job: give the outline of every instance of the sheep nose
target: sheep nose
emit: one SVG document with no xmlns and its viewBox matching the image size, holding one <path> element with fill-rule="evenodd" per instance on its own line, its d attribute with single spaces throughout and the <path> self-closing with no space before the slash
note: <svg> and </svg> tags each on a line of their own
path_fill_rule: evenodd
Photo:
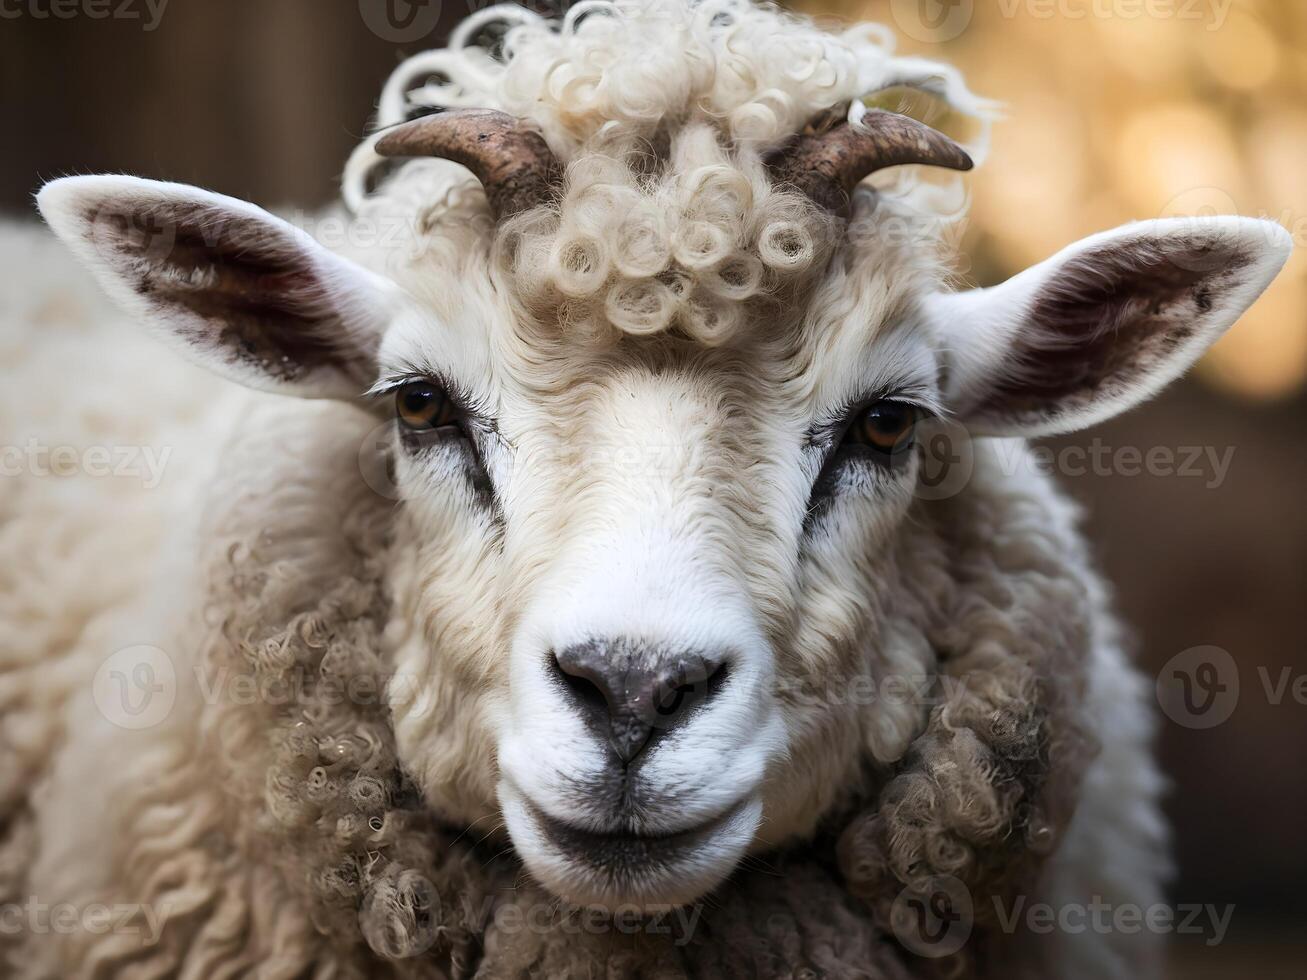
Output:
<svg viewBox="0 0 1307 980">
<path fill-rule="evenodd" d="M 616 641 L 593 641 L 569 647 L 553 655 L 553 666 L 574 706 L 597 733 L 605 737 L 622 764 L 630 764 L 656 737 L 683 722 L 695 708 L 722 690 L 727 674 L 725 658 L 689 653 L 667 653 L 650 644 Z"/>
</svg>

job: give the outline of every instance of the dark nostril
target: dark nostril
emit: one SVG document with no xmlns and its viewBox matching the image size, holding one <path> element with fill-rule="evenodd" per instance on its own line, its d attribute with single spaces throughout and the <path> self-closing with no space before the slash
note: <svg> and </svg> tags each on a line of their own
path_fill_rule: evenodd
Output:
<svg viewBox="0 0 1307 980">
<path fill-rule="evenodd" d="M 553 663 L 559 678 L 574 700 L 584 711 L 587 715 L 606 715 L 608 711 L 608 694 L 598 682 L 590 676 L 590 672 L 581 668 L 574 662 L 566 664 L 556 654 L 553 658 Z"/>
<path fill-rule="evenodd" d="M 677 721 L 693 707 L 710 699 L 725 686 L 727 675 L 727 664 L 703 661 L 696 665 L 697 669 L 688 674 L 684 671 L 666 675 L 656 690 L 654 708 L 657 715 L 666 721 L 666 727 Z"/>
<path fill-rule="evenodd" d="M 723 689 L 729 676 L 725 661 L 689 654 L 671 654 L 647 644 L 626 641 L 604 642 L 596 641 L 569 647 L 551 657 L 559 679 L 574 707 L 607 741 L 624 764 L 633 760 L 657 735 L 682 723 L 697 705 L 704 703 Z"/>
</svg>

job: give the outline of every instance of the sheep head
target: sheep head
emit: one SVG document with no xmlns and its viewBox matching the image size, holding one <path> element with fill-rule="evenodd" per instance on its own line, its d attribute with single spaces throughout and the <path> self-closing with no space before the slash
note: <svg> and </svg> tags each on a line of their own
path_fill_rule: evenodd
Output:
<svg viewBox="0 0 1307 980">
<path fill-rule="evenodd" d="M 376 418 L 361 458 L 383 457 L 378 489 L 397 501 L 387 563 L 392 724 L 397 754 L 432 812 L 479 835 L 501 827 L 533 876 L 570 903 L 653 906 L 693 901 L 728 876 L 746 854 L 803 838 L 894 776 L 888 804 L 906 814 L 881 862 L 853 860 L 852 884 L 869 891 L 885 867 L 906 881 L 929 859 L 965 866 L 978 836 L 1021 841 L 1026 785 L 1039 779 L 1042 716 L 1030 691 L 1058 680 L 1047 652 L 1085 649 L 1084 589 L 1056 578 L 1064 559 L 1033 505 L 1046 496 L 1033 475 L 1008 472 L 992 438 L 1066 433 L 1130 408 L 1176 377 L 1239 317 L 1287 260 L 1289 237 L 1274 224 L 1236 218 L 1144 222 L 1091 238 L 991 289 L 947 290 L 937 223 L 893 195 L 852 194 L 867 173 L 906 162 L 965 170 L 970 159 L 945 137 L 900 115 L 850 112 L 873 87 L 903 79 L 968 96 L 949 70 L 894 56 L 866 30 L 831 36 L 764 3 L 623 2 L 576 5 L 559 25 L 499 4 L 475 16 L 445 51 L 418 55 L 382 96 L 383 135 L 356 151 L 345 181 L 360 239 L 336 250 L 258 207 L 195 188 L 124 177 L 73 177 L 47 184 L 37 199 L 45 218 L 118 300 L 173 349 L 245 385 L 281 394 L 346 400 Z M 984 605 L 1011 602 L 1012 563 L 1025 560 L 1048 605 L 1023 619 Z M 942 706 L 936 678 L 949 669 L 976 674 L 970 704 Z M 920 829 L 938 816 L 934 792 L 976 826 L 952 839 Z M 358 190 L 379 155 L 448 157 L 406 162 L 371 196 Z M 498 55 L 471 44 L 488 19 L 513 18 Z M 401 123 L 410 108 L 480 102 L 528 115 L 456 109 Z M 975 462 L 942 485 L 924 470 L 955 452 Z M 1018 548 L 990 543 L 1017 524 Z M 979 803 L 990 777 L 1009 781 Z"/>
<path fill-rule="evenodd" d="M 456 823 L 503 822 L 529 870 L 573 903 L 661 905 L 691 901 L 728 875 L 745 853 L 805 836 L 864 787 L 866 772 L 900 765 L 931 714 L 930 686 L 949 603 L 922 569 L 938 551 L 921 448 L 949 416 L 978 436 L 1041 435 L 1075 430 L 1140 402 L 1184 369 L 1249 306 L 1284 262 L 1289 246 L 1277 226 L 1238 218 L 1146 222 L 1093 238 L 991 290 L 941 291 L 909 245 L 846 246 L 813 284 L 732 337 L 709 346 L 673 330 L 654 335 L 573 333 L 520 304 L 492 248 L 417 254 L 407 267 L 364 269 L 259 208 L 192 188 L 115 176 L 54 181 L 39 196 L 45 217 L 115 295 L 171 346 L 244 384 L 281 393 L 351 400 L 379 415 L 376 431 L 393 468 L 398 509 L 392 570 L 393 720 L 398 752 L 435 812 Z"/>
</svg>

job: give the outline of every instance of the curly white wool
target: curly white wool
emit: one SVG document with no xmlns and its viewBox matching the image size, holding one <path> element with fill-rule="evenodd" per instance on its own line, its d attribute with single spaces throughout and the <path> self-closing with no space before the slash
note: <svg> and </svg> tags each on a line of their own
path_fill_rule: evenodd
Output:
<svg viewBox="0 0 1307 980">
<path fill-rule="evenodd" d="M 822 265 L 835 239 L 831 219 L 792 191 L 772 186 L 761 157 L 822 111 L 847 103 L 850 120 L 861 118 L 864 96 L 895 85 L 922 88 L 983 123 L 990 105 L 972 95 L 953 68 L 894 54 L 891 34 L 871 24 L 832 34 L 774 8 L 737 0 L 579 3 L 558 23 L 511 4 L 492 7 L 462 22 L 445 49 L 418 54 L 397 68 L 383 91 L 376 120 L 379 130 L 432 107 L 490 107 L 533 120 L 567 168 L 562 200 L 513 219 L 504 229 L 502 255 L 515 289 L 530 312 L 590 332 L 656 333 L 673 326 L 706 345 L 726 341 L 743 318 L 740 303 L 791 284 Z M 458 167 L 433 168 L 412 162 L 377 193 L 412 200 L 413 177 L 422 174 L 422 224 L 433 227 L 452 189 L 466 187 L 470 177 Z M 373 171 L 381 162 L 373 137 L 360 146 L 347 164 L 343 190 L 350 208 L 365 213 Z M 498 48 L 484 40 L 498 30 Z"/>
</svg>

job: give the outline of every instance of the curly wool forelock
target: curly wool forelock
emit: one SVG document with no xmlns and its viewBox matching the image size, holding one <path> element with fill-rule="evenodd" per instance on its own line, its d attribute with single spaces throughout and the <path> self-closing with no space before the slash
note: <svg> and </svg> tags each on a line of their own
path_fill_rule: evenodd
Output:
<svg viewBox="0 0 1307 980">
<path fill-rule="evenodd" d="M 593 334 L 652 334 L 672 328 L 708 346 L 726 342 L 749 314 L 750 301 L 803 285 L 822 269 L 841 236 L 840 223 L 794 191 L 773 185 L 763 162 L 765 153 L 834 107 L 856 122 L 868 95 L 898 84 L 928 90 L 963 114 L 986 120 L 990 105 L 970 94 L 953 68 L 895 56 L 890 33 L 866 24 L 833 35 L 779 9 L 736 0 L 579 3 L 558 23 L 512 5 L 492 7 L 466 20 L 451 36 L 448 48 L 416 55 L 395 71 L 384 90 L 377 117 L 378 130 L 435 108 L 480 107 L 499 109 L 532 120 L 567 167 L 562 198 L 512 219 L 499 237 L 501 265 L 527 313 Z M 419 226 L 468 244 L 470 223 L 441 219 L 471 184 L 465 170 L 424 161 L 409 162 L 370 200 L 365 192 L 380 158 L 372 138 L 357 149 L 345 171 L 346 202 L 359 214 L 420 214 Z M 925 188 L 918 201 L 932 211 Z"/>
<path fill-rule="evenodd" d="M 559 206 L 544 206 L 505 225 L 505 238 L 513 244 L 505 259 L 515 291 L 530 311 L 543 314 L 563 306 L 565 327 L 599 335 L 608 325 L 625 334 L 650 335 L 673 327 L 708 347 L 730 340 L 754 300 L 803 281 L 803 273 L 820 266 L 829 253 L 832 221 L 799 195 L 772 186 L 757 155 L 741 149 L 732 158 L 710 125 L 698 123 L 683 127 L 673 138 L 669 166 L 658 176 L 645 176 L 631 161 L 638 158 L 639 147 L 607 147 L 580 155 L 568 168 L 566 188 Z"/>
</svg>

